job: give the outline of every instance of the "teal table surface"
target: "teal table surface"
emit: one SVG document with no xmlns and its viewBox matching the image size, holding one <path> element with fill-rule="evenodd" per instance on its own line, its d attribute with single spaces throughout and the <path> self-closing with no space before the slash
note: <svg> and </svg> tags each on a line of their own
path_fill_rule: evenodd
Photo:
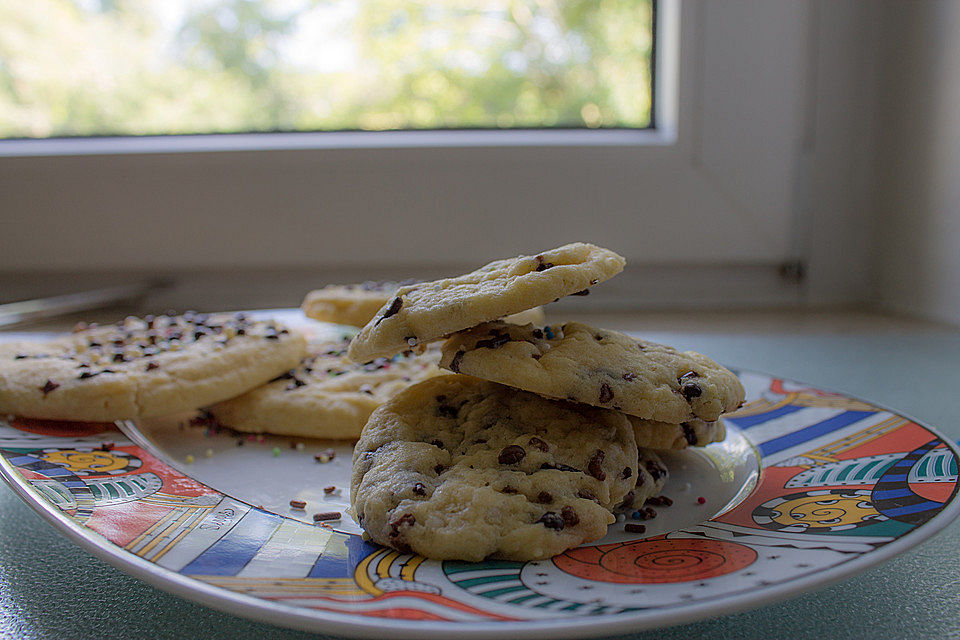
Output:
<svg viewBox="0 0 960 640">
<path fill-rule="evenodd" d="M 68 541 L 24 504 L 7 486 L 0 487 L 0 638 L 68 638 L 72 639 L 129 638 L 272 638 L 283 639 L 324 637 L 268 625 L 212 610 L 168 594 L 124 574 Z M 960 438 L 960 330 L 928 328 L 921 330 L 858 332 L 743 333 L 645 332 L 644 337 L 707 353 L 728 365 L 758 370 L 836 390 L 880 404 L 934 427 L 953 440 Z M 960 638 L 960 522 L 953 522 L 947 529 L 918 547 L 851 579 L 767 607 L 683 625 L 620 637 L 668 639 L 709 638 Z"/>
</svg>

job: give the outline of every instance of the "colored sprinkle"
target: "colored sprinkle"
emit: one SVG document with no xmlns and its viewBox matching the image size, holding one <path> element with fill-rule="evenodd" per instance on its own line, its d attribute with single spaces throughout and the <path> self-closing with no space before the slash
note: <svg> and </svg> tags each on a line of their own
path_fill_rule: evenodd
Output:
<svg viewBox="0 0 960 640">
<path fill-rule="evenodd" d="M 209 458 L 213 457 L 214 453 L 212 449 L 211 448 L 207 448 L 204 452 L 204 457 Z"/>
<path fill-rule="evenodd" d="M 634 511 L 631 516 L 633 520 L 639 520 L 640 518 L 640 512 L 638 511 Z"/>
<path fill-rule="evenodd" d="M 192 464 L 194 461 L 194 456 L 188 454 L 185 459 L 186 463 L 188 464 Z"/>
<path fill-rule="evenodd" d="M 305 445 L 301 442 L 297 442 L 295 445 L 295 449 L 299 451 L 301 451 L 305 449 Z"/>
<path fill-rule="evenodd" d="M 340 511 L 334 511 L 330 512 L 317 513 L 313 515 L 313 521 L 315 522 L 331 520 L 339 520 L 342 516 Z"/>
<path fill-rule="evenodd" d="M 303 510 L 306 506 L 306 502 L 304 501 L 292 499 L 288 502 L 291 508 Z"/>
<path fill-rule="evenodd" d="M 547 339 L 554 339 L 555 335 L 550 326 L 546 326 L 545 328 L 544 326 L 544 333 Z"/>
<path fill-rule="evenodd" d="M 702 496 L 697 498 L 697 503 L 702 505 L 706 503 L 706 499 Z"/>
<path fill-rule="evenodd" d="M 645 525 L 641 524 L 631 523 L 627 523 L 624 527 L 625 531 L 632 533 L 645 533 L 646 529 Z"/>
<path fill-rule="evenodd" d="M 275 446 L 272 450 L 272 453 L 274 457 L 279 457 L 281 453 L 280 448 Z"/>
<path fill-rule="evenodd" d="M 263 443 L 264 441 L 264 437 L 262 434 L 256 436 L 256 441 L 259 443 Z"/>
<path fill-rule="evenodd" d="M 331 448 L 327 448 L 314 456 L 316 461 L 322 463 L 328 463 L 336 457 L 336 452 Z"/>
</svg>

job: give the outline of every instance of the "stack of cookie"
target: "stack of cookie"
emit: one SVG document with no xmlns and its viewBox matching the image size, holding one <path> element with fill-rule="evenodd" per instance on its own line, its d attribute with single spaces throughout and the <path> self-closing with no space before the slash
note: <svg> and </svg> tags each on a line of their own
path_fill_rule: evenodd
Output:
<svg viewBox="0 0 960 640">
<path fill-rule="evenodd" d="M 667 471 L 652 449 L 708 444 L 725 436 L 720 414 L 740 406 L 745 392 L 734 374 L 704 356 L 572 322 L 561 326 L 515 325 L 495 319 L 578 292 L 620 273 L 626 261 L 617 254 L 590 244 L 575 243 L 536 255 L 497 261 L 461 277 L 401 287 L 349 344 L 348 357 L 360 363 L 445 339 L 440 365 L 454 374 L 437 377 L 404 390 L 372 414 L 355 449 L 351 494 L 353 513 L 374 541 L 405 551 L 442 559 L 479 560 L 489 556 L 520 561 L 543 558 L 603 536 L 616 511 L 638 508 L 661 490 Z"/>
</svg>

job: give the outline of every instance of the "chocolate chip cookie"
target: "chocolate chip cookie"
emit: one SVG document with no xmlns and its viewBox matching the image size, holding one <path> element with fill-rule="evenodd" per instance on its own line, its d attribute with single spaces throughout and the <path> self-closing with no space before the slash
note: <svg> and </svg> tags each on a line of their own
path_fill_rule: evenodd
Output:
<svg viewBox="0 0 960 640">
<path fill-rule="evenodd" d="M 609 250 L 583 243 L 573 243 L 540 254 L 495 261 L 475 271 L 458 277 L 401 287 L 394 296 L 360 332 L 350 345 L 348 356 L 358 362 L 365 362 L 377 357 L 389 357 L 398 352 L 442 338 L 451 333 L 544 304 L 566 295 L 578 293 L 619 273 L 625 264 L 624 258 Z"/>
<path fill-rule="evenodd" d="M 642 418 L 677 424 L 696 419 L 714 421 L 724 412 L 736 409 L 744 401 L 744 389 L 736 375 L 704 355 L 690 351 L 682 352 L 668 346 L 633 338 L 624 334 L 573 322 L 551 327 L 517 326 L 501 322 L 489 322 L 452 335 L 444 344 L 440 367 L 556 398 L 572 400 L 619 411 Z"/>
<path fill-rule="evenodd" d="M 487 557 L 521 560 L 545 558 L 603 536 L 614 518 L 611 512 L 636 486 L 639 460 L 632 429 L 624 415 L 574 403 L 555 401 L 471 377 L 445 375 L 410 387 L 373 412 L 355 449 L 351 493 L 353 514 L 375 542 L 433 558 L 478 561 Z"/>
</svg>

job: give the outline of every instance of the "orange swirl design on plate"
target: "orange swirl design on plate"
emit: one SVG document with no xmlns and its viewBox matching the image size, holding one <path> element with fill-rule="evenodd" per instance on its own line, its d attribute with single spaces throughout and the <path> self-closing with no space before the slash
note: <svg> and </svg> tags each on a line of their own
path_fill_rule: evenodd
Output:
<svg viewBox="0 0 960 640">
<path fill-rule="evenodd" d="M 731 573 L 751 565 L 757 559 L 757 552 L 751 548 L 737 543 L 705 539 L 649 539 L 635 542 L 574 549 L 553 558 L 554 564 L 563 572 L 585 579 L 602 582 L 640 584 L 684 582 L 711 578 Z"/>
</svg>

